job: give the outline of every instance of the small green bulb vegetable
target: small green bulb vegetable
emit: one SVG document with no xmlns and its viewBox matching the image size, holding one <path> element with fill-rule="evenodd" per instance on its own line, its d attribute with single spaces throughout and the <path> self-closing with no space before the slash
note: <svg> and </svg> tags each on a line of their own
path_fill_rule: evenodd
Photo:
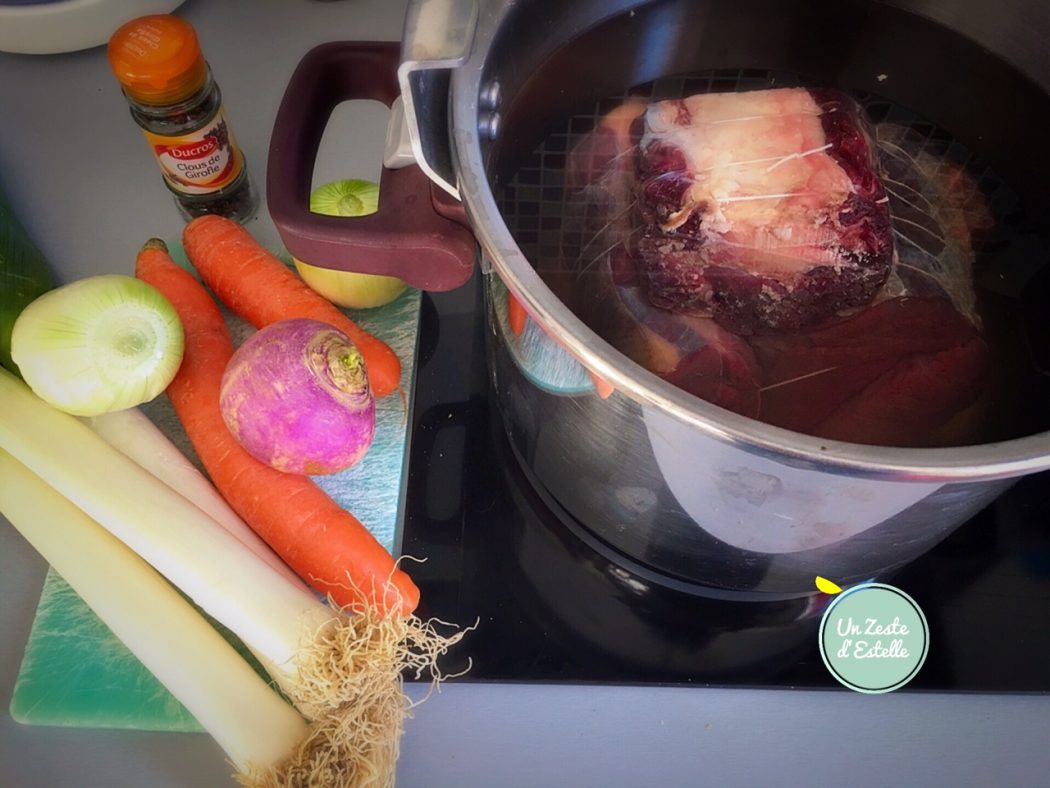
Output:
<svg viewBox="0 0 1050 788">
<path fill-rule="evenodd" d="M 406 283 L 394 277 L 339 271 L 311 265 L 293 257 L 297 272 L 310 288 L 336 305 L 346 308 L 372 308 L 382 306 L 392 302 L 406 289 Z M 312 212 L 325 215 L 351 217 L 368 215 L 378 210 L 379 188 L 377 184 L 365 180 L 346 179 L 325 184 L 314 191 L 310 198 L 310 208 Z"/>
</svg>

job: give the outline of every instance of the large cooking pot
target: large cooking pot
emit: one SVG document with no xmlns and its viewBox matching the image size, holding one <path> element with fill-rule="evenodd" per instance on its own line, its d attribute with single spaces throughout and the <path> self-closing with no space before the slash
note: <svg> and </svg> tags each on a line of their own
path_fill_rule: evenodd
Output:
<svg viewBox="0 0 1050 788">
<path fill-rule="evenodd" d="M 1050 6 L 1040 0 L 1003 0 L 993 5 L 955 0 L 689 0 L 560 2 L 529 0 L 418 0 L 409 6 L 403 43 L 335 43 L 310 51 L 291 80 L 274 128 L 268 179 L 269 209 L 290 252 L 319 266 L 396 275 L 419 287 L 438 290 L 460 286 L 470 277 L 478 245 L 489 328 L 488 353 L 496 400 L 515 453 L 535 485 L 559 511 L 576 520 L 614 550 L 668 575 L 722 588 L 791 594 L 808 592 L 817 573 L 846 584 L 886 574 L 928 550 L 1022 476 L 1050 468 L 1050 434 L 1038 426 L 1022 438 L 954 448 L 904 449 L 835 442 L 769 426 L 695 398 L 631 361 L 591 330 L 544 282 L 509 225 L 506 189 L 540 144 L 582 108 L 668 74 L 801 73 L 822 84 L 869 93 L 916 112 L 987 162 L 1025 205 L 1024 236 L 1004 252 L 997 276 L 1018 300 L 1050 260 L 1050 156 L 1045 135 L 1050 125 Z M 350 98 L 374 98 L 404 110 L 412 156 L 391 145 L 377 215 L 352 220 L 313 216 L 306 208 L 315 151 L 331 109 Z M 508 328 L 505 287 L 542 329 L 529 333 L 530 350 Z M 536 371 L 537 352 L 560 370 L 552 377 Z"/>
</svg>

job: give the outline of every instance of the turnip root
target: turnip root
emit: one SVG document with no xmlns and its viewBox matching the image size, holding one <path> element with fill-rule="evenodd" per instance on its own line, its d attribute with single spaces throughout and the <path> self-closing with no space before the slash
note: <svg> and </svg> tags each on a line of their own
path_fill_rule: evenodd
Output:
<svg viewBox="0 0 1050 788">
<path fill-rule="evenodd" d="M 233 355 L 222 378 L 220 404 L 224 420 L 235 438 L 251 455 L 283 472 L 311 475 L 331 474 L 348 468 L 360 461 L 372 443 L 375 429 L 375 406 L 362 355 L 350 338 L 329 324 L 311 319 L 288 319 L 269 325 L 250 337 Z"/>
</svg>

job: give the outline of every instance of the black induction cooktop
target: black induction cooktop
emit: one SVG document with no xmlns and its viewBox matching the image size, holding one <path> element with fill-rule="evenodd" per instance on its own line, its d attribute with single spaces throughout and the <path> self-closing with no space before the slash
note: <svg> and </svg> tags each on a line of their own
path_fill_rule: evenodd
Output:
<svg viewBox="0 0 1050 788">
<path fill-rule="evenodd" d="M 817 646 L 817 628 L 830 598 L 818 592 L 796 596 L 727 592 L 666 577 L 619 555 L 564 512 L 534 484 L 510 447 L 490 396 L 484 349 L 485 329 L 478 282 L 453 293 L 424 295 L 416 392 L 414 397 L 402 552 L 425 561 L 405 565 L 423 592 L 420 614 L 462 625 L 478 624 L 443 663 L 448 673 L 471 667 L 458 681 L 546 682 L 840 688 L 823 665 Z M 919 674 L 904 691 L 1050 692 L 1050 473 L 1025 478 L 927 554 L 891 577 L 875 578 L 898 586 L 920 603 L 930 627 L 930 652 Z"/>
</svg>

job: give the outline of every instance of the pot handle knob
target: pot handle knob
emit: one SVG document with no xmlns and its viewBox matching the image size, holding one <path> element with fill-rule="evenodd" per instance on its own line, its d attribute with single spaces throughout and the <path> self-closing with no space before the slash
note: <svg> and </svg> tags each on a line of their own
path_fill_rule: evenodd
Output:
<svg viewBox="0 0 1050 788">
<path fill-rule="evenodd" d="M 292 256 L 312 265 L 338 270 L 398 277 L 414 288 L 439 291 L 453 289 L 468 281 L 473 271 L 478 248 L 460 205 L 450 206 L 448 196 L 432 183 L 417 165 L 382 170 L 378 211 L 362 217 L 338 217 L 316 214 L 309 211 L 309 198 L 317 152 L 333 109 L 344 100 L 375 99 L 391 107 L 400 94 L 397 72 L 401 50 L 399 42 L 334 42 L 315 47 L 302 58 L 287 86 L 276 117 L 270 142 L 266 184 L 268 209 L 283 242 Z"/>
</svg>

